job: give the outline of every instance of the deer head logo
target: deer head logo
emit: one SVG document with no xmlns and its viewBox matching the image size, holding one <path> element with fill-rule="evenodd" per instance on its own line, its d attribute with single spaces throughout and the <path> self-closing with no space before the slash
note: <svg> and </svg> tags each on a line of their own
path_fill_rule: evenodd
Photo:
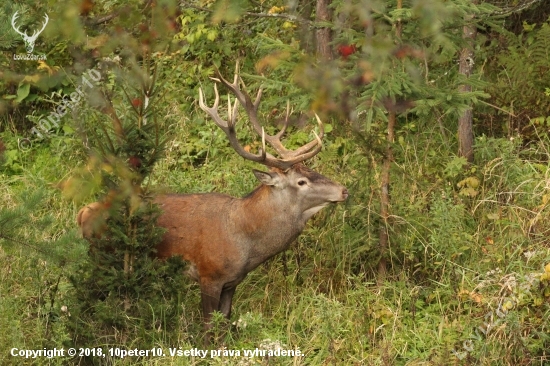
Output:
<svg viewBox="0 0 550 366">
<path fill-rule="evenodd" d="M 36 39 L 45 28 L 47 24 L 49 19 L 47 14 L 44 15 L 45 20 L 42 28 L 38 31 L 35 30 L 32 36 L 28 36 L 26 32 L 22 33 L 16 25 L 16 21 L 18 17 L 18 12 L 16 11 L 12 18 L 11 24 L 13 28 L 16 32 L 22 36 L 25 43 L 25 46 L 27 53 L 32 53 L 34 48 Z"/>
</svg>

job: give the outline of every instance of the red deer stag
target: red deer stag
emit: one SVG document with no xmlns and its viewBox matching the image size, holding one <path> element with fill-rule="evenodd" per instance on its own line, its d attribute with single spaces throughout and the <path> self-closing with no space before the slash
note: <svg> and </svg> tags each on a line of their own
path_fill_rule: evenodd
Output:
<svg viewBox="0 0 550 366">
<path fill-rule="evenodd" d="M 237 285 L 243 281 L 247 274 L 272 257 L 288 248 L 303 230 L 308 219 L 328 204 L 345 201 L 348 196 L 347 188 L 300 164 L 318 153 L 322 148 L 323 124 L 317 116 L 320 132 L 316 139 L 293 151 L 285 148 L 280 141 L 287 127 L 289 112 L 281 130 L 275 135 L 265 134 L 258 120 L 258 109 L 262 92 L 260 88 L 253 103 L 248 94 L 239 87 L 240 79 L 237 73 L 232 84 L 219 75 L 219 79 L 236 97 L 247 113 L 253 128 L 262 138 L 264 146 L 257 155 L 249 152 L 238 143 L 235 130 L 238 104 L 228 107 L 228 121 L 224 121 L 218 114 L 219 94 L 215 83 L 215 101 L 213 107 L 206 107 L 202 90 L 199 95 L 199 105 L 225 133 L 235 151 L 244 158 L 263 164 L 271 168 L 269 172 L 254 170 L 254 175 L 262 184 L 244 198 L 235 198 L 227 195 L 214 193 L 198 194 L 173 194 L 161 196 L 155 199 L 163 211 L 157 223 L 168 230 L 157 248 L 157 257 L 162 258 L 178 255 L 190 263 L 189 275 L 199 282 L 205 330 L 209 330 L 212 311 L 219 311 L 229 318 L 233 296 Z M 77 220 L 85 237 L 97 236 L 97 225 L 93 222 L 105 212 L 101 203 L 95 202 L 80 210 Z M 266 152 L 265 141 L 283 158 L 277 158 Z"/>
</svg>

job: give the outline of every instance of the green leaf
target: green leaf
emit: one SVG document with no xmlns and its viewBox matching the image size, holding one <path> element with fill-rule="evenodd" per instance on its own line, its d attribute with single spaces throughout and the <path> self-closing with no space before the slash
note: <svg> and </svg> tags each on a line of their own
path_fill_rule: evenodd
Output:
<svg viewBox="0 0 550 366">
<path fill-rule="evenodd" d="M 225 21 L 226 22 L 235 22 L 239 20 L 241 16 L 246 10 L 246 8 L 248 1 L 244 0 L 220 0 L 216 5 L 216 7 L 212 17 L 212 22 L 215 24 Z"/>
<path fill-rule="evenodd" d="M 209 30 L 207 34 L 207 39 L 210 41 L 214 41 L 216 39 L 217 35 L 217 31 L 213 29 L 211 30 Z"/>
<path fill-rule="evenodd" d="M 30 84 L 20 84 L 20 85 L 17 91 L 17 98 L 15 99 L 18 103 L 25 99 L 29 94 L 30 90 Z"/>
<path fill-rule="evenodd" d="M 65 134 L 70 134 L 74 133 L 74 129 L 71 127 L 67 125 L 63 125 L 63 127 L 62 128 Z"/>
</svg>

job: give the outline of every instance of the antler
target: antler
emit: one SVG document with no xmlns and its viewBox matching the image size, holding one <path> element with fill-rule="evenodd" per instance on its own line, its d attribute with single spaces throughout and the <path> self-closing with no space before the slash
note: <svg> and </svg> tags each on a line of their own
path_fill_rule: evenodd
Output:
<svg viewBox="0 0 550 366">
<path fill-rule="evenodd" d="M 18 17 L 18 11 L 16 11 L 13 16 L 11 24 L 13 28 L 16 32 L 22 36 L 26 46 L 27 52 L 30 53 L 33 51 L 35 42 L 38 36 L 45 28 L 49 20 L 49 18 L 47 14 L 45 14 L 45 21 L 42 27 L 39 31 L 34 31 L 32 36 L 27 36 L 29 35 L 25 32 L 21 32 L 15 23 Z"/>
<path fill-rule="evenodd" d="M 13 16 L 12 19 L 11 24 L 13 29 L 19 34 L 24 37 L 28 37 L 29 36 L 25 33 L 27 32 L 23 33 L 19 30 L 19 26 L 18 28 L 15 23 L 17 18 L 18 18 L 18 11 L 16 11 Z"/>
<path fill-rule="evenodd" d="M 44 15 L 45 21 L 40 31 L 35 31 L 31 37 L 31 38 L 35 38 L 44 30 L 48 23 L 49 19 L 48 15 L 46 14 Z"/>
<path fill-rule="evenodd" d="M 238 74 L 238 63 L 233 83 L 228 82 L 217 70 L 219 78 L 213 80 L 220 81 L 235 95 L 236 99 L 232 107 L 230 99 L 228 95 L 228 115 L 229 121 L 222 120 L 217 111 L 219 103 L 219 95 L 216 84 L 214 84 L 215 96 L 215 101 L 213 107 L 209 108 L 204 103 L 204 94 L 201 88 L 199 90 L 199 105 L 201 109 L 211 116 L 215 123 L 224 131 L 228 138 L 231 145 L 239 155 L 246 159 L 261 163 L 267 166 L 279 168 L 285 170 L 298 163 L 309 159 L 321 151 L 322 145 L 322 139 L 324 135 L 324 127 L 319 117 L 315 115 L 320 131 L 318 136 L 315 132 L 316 139 L 315 139 L 295 150 L 290 150 L 283 146 L 280 139 L 286 131 L 288 125 L 290 112 L 289 104 L 287 104 L 287 114 L 283 125 L 281 129 L 277 134 L 273 135 L 266 134 L 258 119 L 258 110 L 262 94 L 262 89 L 260 88 L 253 103 L 248 94 L 239 88 L 239 81 L 244 84 Z M 243 106 L 256 133 L 262 136 L 262 147 L 258 155 L 248 152 L 239 144 L 235 131 L 237 111 L 237 100 Z M 266 152 L 265 145 L 266 141 L 283 159 L 276 158 Z"/>
<path fill-rule="evenodd" d="M 11 24 L 13 28 L 17 33 L 26 38 L 31 39 L 37 38 L 40 33 L 44 30 L 49 20 L 49 18 L 47 14 L 45 14 L 45 21 L 42 27 L 39 31 L 34 31 L 32 36 L 28 36 L 28 35 L 25 31 L 24 33 L 19 30 L 19 26 L 18 28 L 15 23 L 18 17 L 18 11 L 16 11 L 13 16 Z"/>
</svg>

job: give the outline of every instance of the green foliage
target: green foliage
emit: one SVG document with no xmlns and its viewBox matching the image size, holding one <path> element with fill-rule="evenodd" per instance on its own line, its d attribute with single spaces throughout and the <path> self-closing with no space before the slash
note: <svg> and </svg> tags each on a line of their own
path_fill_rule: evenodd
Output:
<svg viewBox="0 0 550 366">
<path fill-rule="evenodd" d="M 542 127 L 544 132 L 544 120 L 548 115 L 550 108 L 550 99 L 545 93 L 549 85 L 547 75 L 549 68 L 548 64 L 550 44 L 550 23 L 546 22 L 536 27 L 525 24 L 522 34 L 503 33 L 500 47 L 495 49 L 496 54 L 493 59 L 493 72 L 490 76 L 494 82 L 488 91 L 493 96 L 493 103 L 504 109 L 497 116 L 502 132 L 512 135 L 513 131 L 517 131 L 525 137 L 533 137 L 536 133 L 533 128 Z"/>
<path fill-rule="evenodd" d="M 129 333 L 139 332 L 144 343 L 153 348 L 156 337 L 148 334 L 158 329 L 169 330 L 177 329 L 175 320 L 180 315 L 179 298 L 178 293 L 185 285 L 182 274 L 183 264 L 179 261 L 160 263 L 150 256 L 165 231 L 155 226 L 156 220 L 160 213 L 159 209 L 148 203 L 132 214 L 122 212 L 123 208 L 117 212 L 112 210 L 103 239 L 91 239 L 89 257 L 68 277 L 73 286 L 77 305 L 74 309 L 75 321 L 71 326 L 74 347 L 87 347 L 102 338 L 102 344 L 125 344 Z"/>
<path fill-rule="evenodd" d="M 13 30 L 9 22 L 3 22 L 0 26 L 0 34 L 3 36 L 0 36 L 0 49 L 8 49 L 13 48 L 16 43 L 20 41 L 20 37 Z M 8 19 L 13 15 L 9 12 L 7 6 L 2 7 L 4 8 L 0 8 L 0 18 L 4 19 Z"/>
<path fill-rule="evenodd" d="M 48 231 L 55 221 L 54 217 L 48 213 L 48 204 L 47 199 L 53 199 L 53 197 L 47 197 L 43 190 L 38 190 L 34 192 L 23 191 L 18 198 L 17 206 L 13 207 L 5 206 L 0 208 L 0 239 L 3 246 L 5 248 L 36 252 L 49 260 L 53 261 L 62 267 L 68 262 L 73 261 L 81 254 L 79 248 L 73 248 L 73 250 L 66 250 L 67 243 L 75 240 L 75 232 L 53 235 L 53 237 L 44 237 L 39 233 Z M 30 232 L 26 229 L 31 226 L 36 229 Z"/>
<path fill-rule="evenodd" d="M 160 242 L 164 230 L 156 227 L 156 220 L 161 212 L 153 203 L 144 181 L 150 177 L 156 163 L 164 153 L 166 141 L 162 122 L 157 119 L 158 106 L 162 100 L 159 94 L 160 87 L 156 85 L 156 69 L 143 62 L 140 70 L 131 66 L 124 68 L 115 67 L 106 71 L 102 82 L 91 90 L 90 104 L 77 111 L 81 114 L 75 128 L 84 139 L 88 148 L 89 158 L 87 166 L 78 170 L 63 185 L 64 193 L 78 201 L 89 198 L 90 193 L 99 193 L 102 208 L 108 216 L 106 227 L 100 238 L 90 238 L 89 257 L 68 277 L 73 287 L 76 304 L 74 310 L 75 320 L 70 327 L 74 346 L 87 346 L 102 337 L 107 344 L 126 343 L 129 334 L 137 329 L 147 330 L 169 328 L 179 314 L 177 289 L 181 288 L 181 263 L 161 264 L 153 260 L 156 245 Z M 145 337 L 152 347 L 156 338 Z M 105 98 L 106 93 L 112 95 L 110 99 Z"/>
<path fill-rule="evenodd" d="M 55 359 L 25 360 L 0 354 L 1 364 L 203 364 L 366 364 L 370 365 L 543 364 L 548 361 L 550 310 L 548 231 L 550 195 L 548 182 L 548 147 L 547 22 L 528 24 L 517 34 L 506 33 L 487 1 L 475 6 L 471 1 L 405 1 L 399 11 L 395 1 L 332 2 L 334 22 L 316 24 L 311 3 L 201 1 L 159 2 L 152 8 L 139 1 L 94 1 L 91 10 L 82 8 L 88 2 L 3 4 L 0 17 L 8 20 L 18 6 L 26 12 L 21 24 L 29 25 L 48 12 L 51 21 L 36 47 L 49 55 L 46 63 L 12 62 L 11 55 L 24 49 L 20 38 L 11 33 L 8 21 L 0 38 L 3 96 L 0 142 L 0 319 L 2 348 L 104 347 L 137 348 L 200 348 L 201 321 L 198 289 L 182 278 L 182 262 L 157 263 L 149 255 L 163 232 L 153 225 L 159 210 L 150 203 L 152 191 L 221 192 L 242 197 L 257 184 L 249 170 L 258 166 L 242 160 L 230 149 L 225 137 L 195 105 L 200 85 L 212 102 L 214 66 L 230 79 L 237 58 L 250 95 L 262 85 L 264 93 L 260 114 L 268 131 L 274 132 L 289 99 L 296 121 L 284 143 L 291 149 L 312 138 L 313 123 L 301 126 L 313 110 L 327 123 L 323 151 L 308 165 L 347 187 L 351 195 L 346 203 L 325 208 L 316 215 L 291 249 L 250 274 L 235 295 L 232 328 L 217 314 L 214 331 L 226 349 L 300 349 L 306 356 L 294 359 L 273 357 L 197 359 L 172 357 Z M 388 109 L 398 113 L 391 171 L 391 211 L 387 282 L 374 284 L 378 252 L 381 162 L 386 145 Z M 20 148 L 30 129 L 77 88 L 86 69 L 100 70 L 102 80 L 87 91 L 85 99 L 40 141 L 31 136 L 32 147 Z M 94 198 L 109 204 L 108 232 L 91 245 L 76 237 L 74 218 L 79 208 Z M 465 168 L 464 159 L 456 156 L 456 116 L 473 104 L 477 131 L 475 163 Z M 465 16 L 474 14 L 478 30 L 475 71 L 467 81 L 459 75 L 456 60 L 464 42 L 461 35 Z M 325 24 L 332 28 L 334 59 L 321 61 L 313 56 L 312 35 Z M 242 121 L 237 131 L 240 142 L 255 151 L 261 146 Z M 354 45 L 355 52 L 345 57 L 337 52 L 340 45 Z M 116 16 L 98 25 L 93 21 L 111 13 Z M 471 94 L 457 91 L 464 83 L 473 86 Z M 59 189 L 79 202 L 61 200 Z M 490 106 L 482 101 L 490 93 Z M 514 138 L 501 138 L 502 130 Z M 395 36 L 400 22 L 403 34 Z"/>
</svg>

